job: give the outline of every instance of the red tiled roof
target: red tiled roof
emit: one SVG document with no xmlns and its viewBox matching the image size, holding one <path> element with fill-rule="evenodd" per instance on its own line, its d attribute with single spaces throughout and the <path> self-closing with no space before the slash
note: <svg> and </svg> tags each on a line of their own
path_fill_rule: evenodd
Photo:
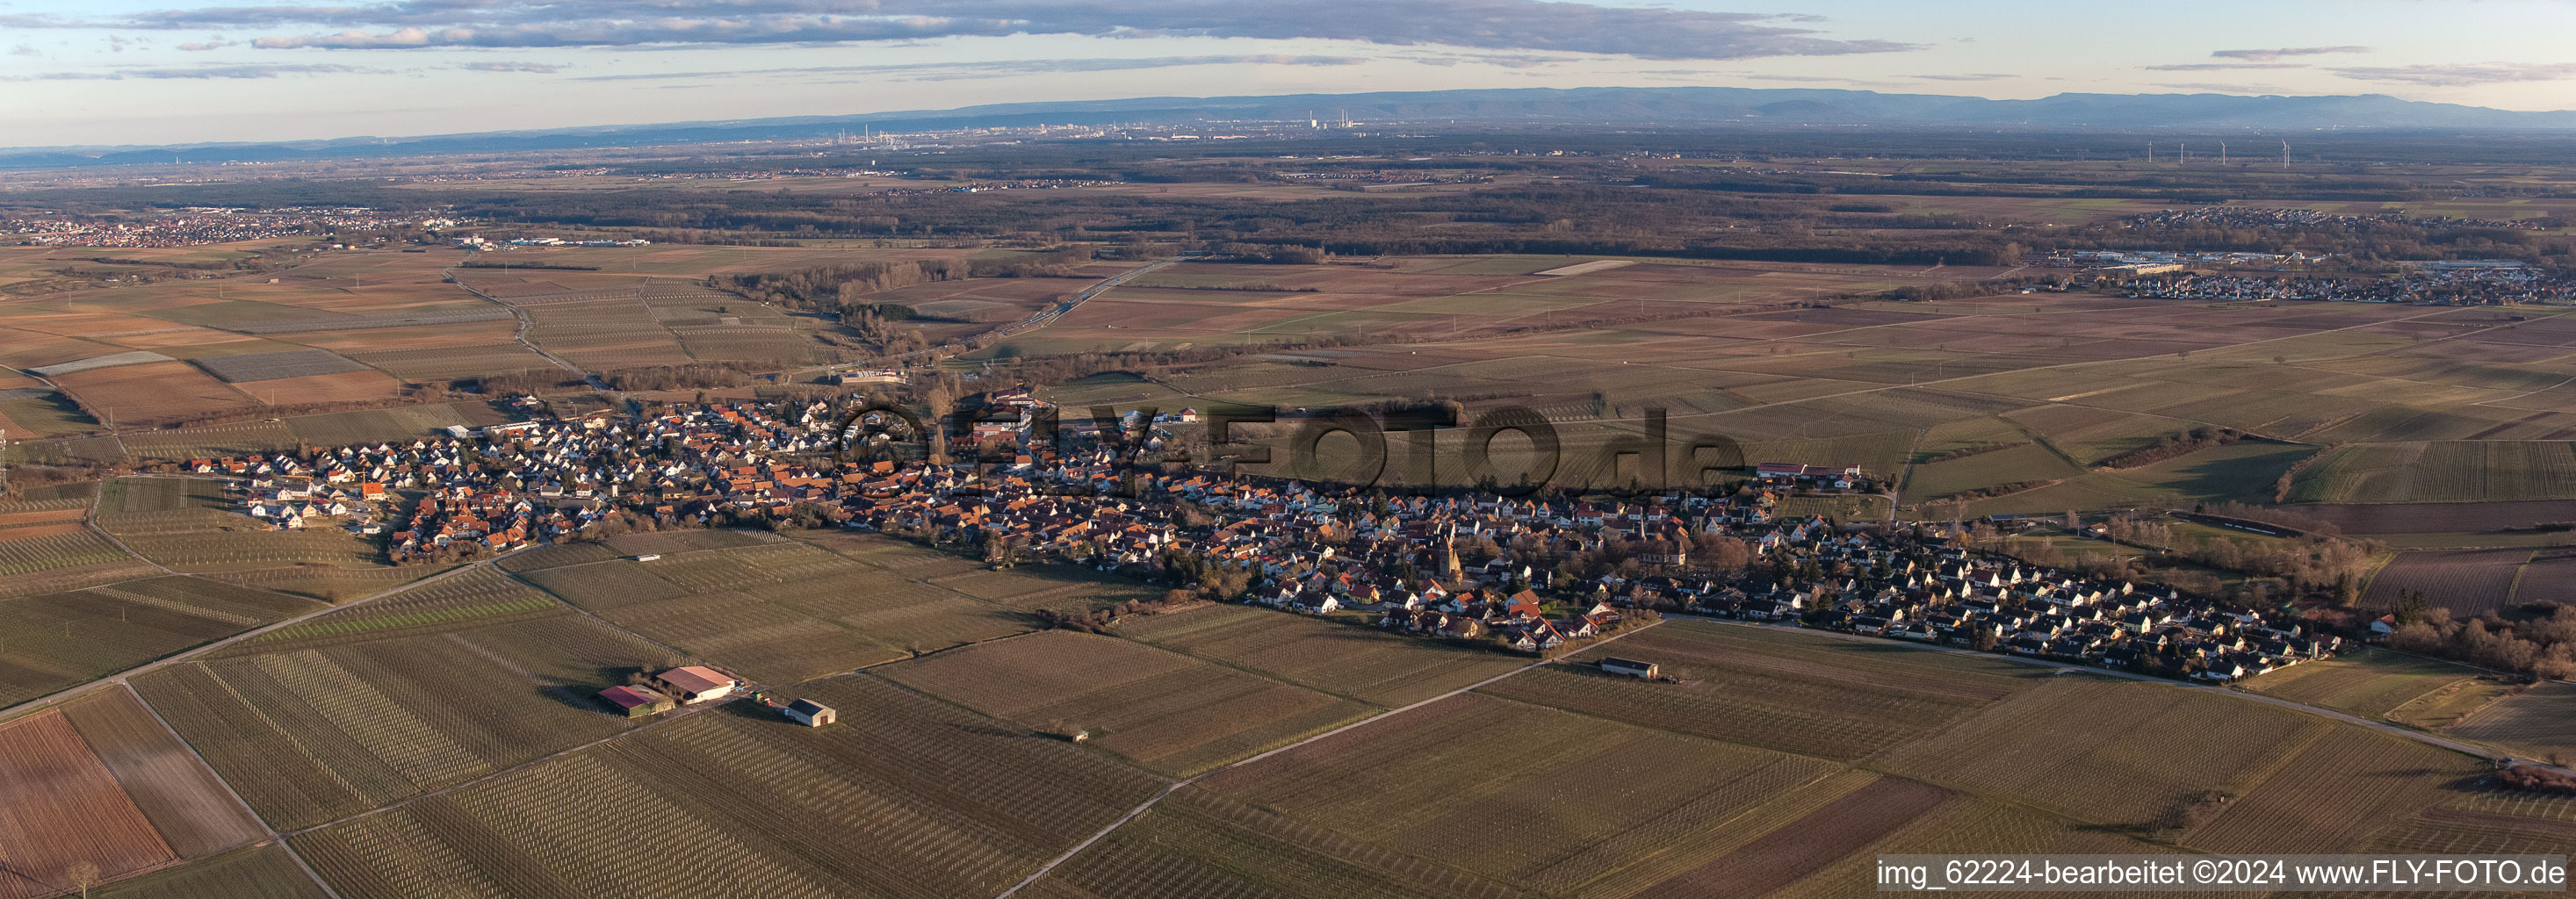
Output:
<svg viewBox="0 0 2576 899">
<path fill-rule="evenodd" d="M 702 666 L 685 666 L 667 671 L 660 677 L 661 681 L 677 689 L 693 693 L 700 693 L 729 686 L 732 680 L 713 669 Z"/>
</svg>

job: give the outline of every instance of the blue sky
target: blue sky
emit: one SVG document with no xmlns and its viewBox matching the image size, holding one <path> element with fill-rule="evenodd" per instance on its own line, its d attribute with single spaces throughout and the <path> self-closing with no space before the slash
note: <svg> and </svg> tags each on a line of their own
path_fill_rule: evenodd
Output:
<svg viewBox="0 0 2576 899">
<path fill-rule="evenodd" d="M 1932 3 L 1857 1 L 1627 4 L 1492 0 L 552 0 L 0 0 L 0 145 L 160 143 L 407 135 L 600 124 L 853 113 L 1037 100 L 1486 87 L 1658 86 L 1829 87 L 2026 99 L 2064 92 L 2368 94 L 2526 110 L 2576 108 L 2576 4 L 2563 0 L 2334 0 Z"/>
</svg>

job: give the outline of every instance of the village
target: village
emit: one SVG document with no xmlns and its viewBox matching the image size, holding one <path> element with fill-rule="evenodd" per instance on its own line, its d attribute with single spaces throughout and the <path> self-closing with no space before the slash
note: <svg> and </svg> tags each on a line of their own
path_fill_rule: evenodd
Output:
<svg viewBox="0 0 2576 899">
<path fill-rule="evenodd" d="M 1776 514 L 1789 491 L 1846 488 L 1866 477 L 1856 466 L 1765 463 L 1731 493 L 1634 496 L 1375 495 L 1302 483 L 1136 464 L 1133 457 L 1168 440 L 1183 414 L 1141 423 L 1143 441 L 1074 440 L 1070 449 L 1024 443 L 1005 462 L 832 461 L 846 426 L 829 403 L 680 404 L 521 422 L 439 437 L 284 455 L 190 461 L 188 471 L 236 480 L 242 510 L 279 528 L 337 526 L 380 536 L 395 564 L 475 560 L 545 543 L 599 538 L 632 530 L 708 527 L 839 528 L 876 532 L 973 551 L 997 567 L 1041 559 L 1198 588 L 1214 597 L 1526 654 L 1561 655 L 1644 617 L 1691 615 L 1817 628 L 2170 676 L 2225 681 L 2329 656 L 2346 647 L 2342 638 L 2160 586 L 2094 578 L 1968 548 L 1957 531 L 1843 524 L 1819 516 Z M 1028 439 L 988 422 L 985 437 Z"/>
</svg>

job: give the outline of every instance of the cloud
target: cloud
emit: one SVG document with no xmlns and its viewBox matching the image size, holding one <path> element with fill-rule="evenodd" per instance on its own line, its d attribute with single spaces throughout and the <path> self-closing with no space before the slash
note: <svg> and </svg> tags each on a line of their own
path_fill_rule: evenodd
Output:
<svg viewBox="0 0 2576 899">
<path fill-rule="evenodd" d="M 2245 62 L 2241 63 L 2210 63 L 2158 65 L 2140 67 L 2147 71 L 2186 72 L 2308 68 L 2309 64 L 2299 63 Z"/>
<path fill-rule="evenodd" d="M 2218 50 L 2212 52 L 2211 57 L 2248 60 L 2259 62 L 2272 62 L 2284 57 L 2299 56 L 2366 53 L 2371 52 L 2371 48 L 2363 46 L 2343 45 L 2290 48 Z"/>
<path fill-rule="evenodd" d="M 1177 57 L 1019 60 L 976 62 L 797 67 L 714 72 L 708 71 L 598 75 L 578 77 L 582 81 L 633 81 L 687 79 L 750 75 L 879 75 L 907 81 L 934 81 L 991 78 L 1019 75 L 1243 64 L 1306 66 L 1353 65 L 1371 61 L 1365 57 L 1344 56 L 1224 55 Z"/>
<path fill-rule="evenodd" d="M 351 6 L 223 6 L 173 10 L 84 22 L 51 18 L 49 27 L 287 29 L 253 41 L 259 47 L 369 49 L 445 46 L 508 47 L 630 46 L 678 43 L 741 44 L 868 42 L 968 36 L 1077 35 L 1100 37 L 1210 36 L 1267 39 L 1331 39 L 1397 46 L 1427 45 L 1619 55 L 1658 59 L 1726 59 L 1882 52 L 1914 49 L 1904 42 L 1821 38 L 1805 17 L 1610 6 L 1548 0 L 1391 0 L 1332 4 L 1239 2 L 1235 0 L 723 0 L 702 4 L 663 0 L 590 0 L 579 4 L 507 0 L 394 0 Z"/>
<path fill-rule="evenodd" d="M 2011 78 L 2016 76 L 2004 73 L 1954 73 L 1952 74 L 1932 74 L 1908 76 L 1917 79 L 1964 82 L 1987 81 Z"/>
<path fill-rule="evenodd" d="M 1581 57 L 1535 54 L 1476 53 L 1429 53 L 1416 51 L 1395 54 L 1387 58 L 1413 63 L 1444 67 L 1452 67 L 1463 64 L 1479 64 L 1510 68 L 1536 68 L 1559 63 L 1575 61 Z"/>
<path fill-rule="evenodd" d="M 224 40 L 217 38 L 211 38 L 207 41 L 176 44 L 176 49 L 188 52 L 196 52 L 209 51 L 234 45 L 234 42 Z"/>
<path fill-rule="evenodd" d="M 2438 87 L 2453 87 L 2514 82 L 2555 81 L 2576 78 L 2576 63 L 2513 63 L 2498 62 L 2474 64 L 2437 64 L 2391 67 L 2355 67 L 2331 68 L 2327 70 L 2342 77 L 2358 80 L 2404 83 Z"/>
<path fill-rule="evenodd" d="M 9 55 L 31 57 L 41 56 L 41 52 L 34 45 L 21 43 L 13 47 L 8 51 Z"/>
<path fill-rule="evenodd" d="M 460 63 L 452 68 L 466 71 L 532 73 L 549 74 L 557 72 L 563 67 L 558 65 L 528 62 L 498 61 Z"/>
<path fill-rule="evenodd" d="M 387 74 L 395 70 L 335 64 L 238 64 L 171 68 L 145 68 L 139 67 L 77 72 L 59 72 L 0 78 L 9 81 L 71 81 L 88 80 L 263 79 L 291 75 L 347 74 Z"/>
</svg>

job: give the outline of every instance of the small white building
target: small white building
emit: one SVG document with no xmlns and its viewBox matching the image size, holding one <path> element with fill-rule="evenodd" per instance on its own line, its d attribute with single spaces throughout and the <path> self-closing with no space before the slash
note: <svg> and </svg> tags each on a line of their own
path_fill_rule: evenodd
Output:
<svg viewBox="0 0 2576 899">
<path fill-rule="evenodd" d="M 783 708 L 784 716 L 808 727 L 819 727 L 835 723 L 837 716 L 833 709 L 808 699 L 799 699 Z"/>
</svg>

